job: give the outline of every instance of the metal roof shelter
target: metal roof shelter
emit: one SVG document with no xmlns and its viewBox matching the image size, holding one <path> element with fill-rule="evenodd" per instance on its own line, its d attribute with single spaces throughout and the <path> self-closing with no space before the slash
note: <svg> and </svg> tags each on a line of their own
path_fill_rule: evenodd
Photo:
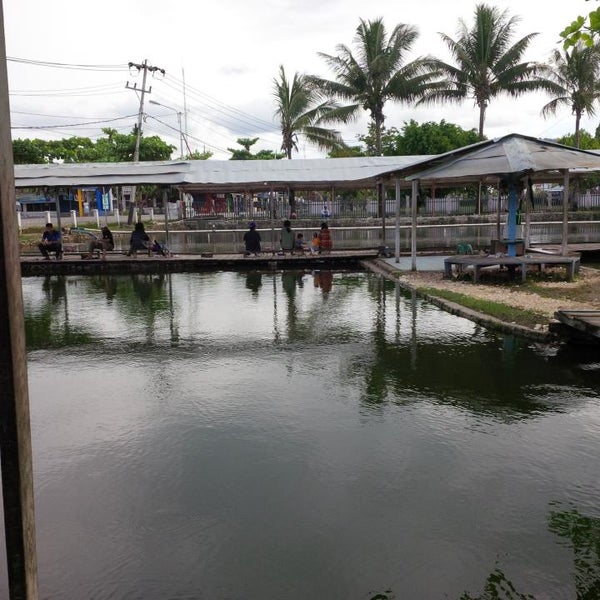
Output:
<svg viewBox="0 0 600 600">
<path fill-rule="evenodd" d="M 297 189 L 302 190 L 338 188 L 364 188 L 376 185 L 389 173 L 397 171 L 431 158 L 431 156 L 396 156 L 392 157 L 362 157 L 318 159 L 224 161 L 171 161 L 132 163 L 96 163 L 72 164 L 15 165 L 15 187 L 41 187 L 131 185 L 152 184 L 177 187 L 189 192 L 196 191 L 210 192 L 263 191 L 270 189 Z"/>
<path fill-rule="evenodd" d="M 445 184 L 473 182 L 501 184 L 507 188 L 509 193 L 508 238 L 509 257 L 515 255 L 518 196 L 520 189 L 525 188 L 530 181 L 563 181 L 564 189 L 568 190 L 570 172 L 580 174 L 600 170 L 600 157 L 598 153 L 565 146 L 552 142 L 518 134 L 510 134 L 504 137 L 481 142 L 421 161 L 389 175 L 412 182 L 413 233 L 411 246 L 412 268 L 416 270 L 416 199 L 419 182 Z M 567 255 L 568 194 L 563 194 L 563 219 L 562 254 Z M 527 209 L 526 216 L 528 226 L 529 213 Z M 525 203 L 528 210 L 529 204 Z"/>
<path fill-rule="evenodd" d="M 568 190 L 569 174 L 600 170 L 600 155 L 594 152 L 576 149 L 545 140 L 513 133 L 503 137 L 478 143 L 439 155 L 316 159 L 229 161 L 171 161 L 132 163 L 108 163 L 25 165 L 15 165 L 15 187 L 103 186 L 151 184 L 176 187 L 187 192 L 248 192 L 289 190 L 358 189 L 394 182 L 396 186 L 396 197 L 400 198 L 400 181 L 412 182 L 413 226 L 411 252 L 416 266 L 416 197 L 419 183 L 442 186 L 466 183 L 497 184 L 502 182 L 509 190 L 509 253 L 514 251 L 518 189 L 525 181 L 561 182 Z M 563 210 L 563 254 L 567 247 L 567 198 L 565 194 Z M 399 258 L 399 241 L 395 252 Z"/>
</svg>

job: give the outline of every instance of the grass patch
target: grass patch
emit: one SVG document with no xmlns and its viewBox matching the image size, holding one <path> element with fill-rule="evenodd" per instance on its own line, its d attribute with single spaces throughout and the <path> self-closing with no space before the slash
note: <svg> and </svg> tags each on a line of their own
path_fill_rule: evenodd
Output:
<svg viewBox="0 0 600 600">
<path fill-rule="evenodd" d="M 547 316 L 542 313 L 530 310 L 516 308 L 509 305 L 488 300 L 475 298 L 467 295 L 448 290 L 426 287 L 419 287 L 418 292 L 444 299 L 455 303 L 477 312 L 494 317 L 506 323 L 513 323 L 532 328 L 537 324 L 542 324 L 548 321 Z"/>
</svg>

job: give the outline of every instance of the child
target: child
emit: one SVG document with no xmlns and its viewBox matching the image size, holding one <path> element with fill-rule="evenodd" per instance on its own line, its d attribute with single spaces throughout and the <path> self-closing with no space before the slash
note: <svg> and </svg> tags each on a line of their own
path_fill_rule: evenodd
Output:
<svg viewBox="0 0 600 600">
<path fill-rule="evenodd" d="M 303 235 L 302 233 L 298 233 L 295 242 L 294 247 L 295 251 L 302 253 L 303 253 L 304 249 L 305 249 Z"/>
<path fill-rule="evenodd" d="M 312 252 L 310 253 L 318 253 L 320 249 L 320 240 L 319 235 L 316 231 L 313 235 L 310 251 Z"/>
</svg>

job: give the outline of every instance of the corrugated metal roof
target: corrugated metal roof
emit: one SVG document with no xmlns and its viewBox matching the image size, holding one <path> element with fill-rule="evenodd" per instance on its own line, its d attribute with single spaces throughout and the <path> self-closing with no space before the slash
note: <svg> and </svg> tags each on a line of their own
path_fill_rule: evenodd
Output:
<svg viewBox="0 0 600 600">
<path fill-rule="evenodd" d="M 511 133 L 501 138 L 481 142 L 439 155 L 419 156 L 364 157 L 317 159 L 227 161 L 174 161 L 127 163 L 106 163 L 27 165 L 15 165 L 15 183 L 17 187 L 66 187 L 152 184 L 178 187 L 187 191 L 237 191 L 284 190 L 289 187 L 300 190 L 336 188 L 364 188 L 373 186 L 379 181 L 396 178 L 429 181 L 478 181 L 510 175 L 518 176 L 539 174 L 538 179 L 555 180 L 560 176 L 560 170 L 600 170 L 600 154 L 563 146 L 549 141 Z"/>
<path fill-rule="evenodd" d="M 249 189 L 267 189 L 271 187 L 320 187 L 348 185 L 374 185 L 378 179 L 391 171 L 397 171 L 432 157 L 428 156 L 395 156 L 391 157 L 360 157 L 325 159 L 263 160 L 235 161 L 190 161 L 123 163 L 101 163 L 34 165 L 15 165 L 15 181 L 17 187 L 54 186 L 158 184 L 180 186 L 189 189 L 226 189 L 231 191 Z"/>
<path fill-rule="evenodd" d="M 490 177 L 523 176 L 536 173 L 546 173 L 582 169 L 600 170 L 600 156 L 596 153 L 573 148 L 547 141 L 516 134 L 484 142 L 424 161 L 418 165 L 418 170 L 405 177 L 409 180 L 418 179 L 431 181 L 455 179 L 471 180 L 487 176 Z"/>
</svg>

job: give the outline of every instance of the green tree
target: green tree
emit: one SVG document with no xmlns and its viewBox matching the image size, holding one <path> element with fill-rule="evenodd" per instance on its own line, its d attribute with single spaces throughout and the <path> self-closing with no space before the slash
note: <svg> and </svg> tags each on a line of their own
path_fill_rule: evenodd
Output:
<svg viewBox="0 0 600 600">
<path fill-rule="evenodd" d="M 36 139 L 13 140 L 13 151 L 15 164 L 40 164 L 56 162 L 74 163 L 91 162 L 127 162 L 132 160 L 136 137 L 135 132 L 130 134 L 119 134 L 113 129 L 108 128 L 102 130 L 105 136 L 98 139 L 95 143 L 88 138 L 76 137 L 48 141 Z M 141 137 L 140 148 L 140 161 L 160 161 L 169 159 L 175 147 L 166 143 L 159 136 Z"/>
<path fill-rule="evenodd" d="M 362 108 L 369 112 L 375 135 L 375 153 L 381 156 L 382 150 L 381 136 L 385 122 L 384 107 L 387 101 L 395 101 L 409 103 L 421 97 L 432 82 L 435 74 L 427 70 L 425 59 L 419 58 L 407 63 L 405 59 L 418 35 L 416 29 L 409 25 L 399 24 L 395 27 L 389 37 L 382 19 L 378 19 L 368 22 L 361 19 L 355 35 L 355 53 L 345 45 L 341 44 L 336 47 L 338 56 L 319 53 L 335 73 L 335 81 L 315 76 L 308 76 L 308 80 L 322 92 L 332 98 L 352 103 L 346 107 L 348 115 L 356 115 Z"/>
<path fill-rule="evenodd" d="M 336 149 L 329 152 L 328 155 L 329 158 L 340 158 L 357 157 L 361 157 L 366 156 L 365 150 L 360 146 L 345 146 L 342 148 Z"/>
<path fill-rule="evenodd" d="M 51 141 L 47 142 L 49 153 L 53 162 L 77 163 L 92 162 L 97 162 L 97 152 L 94 142 L 89 138 L 74 136 L 74 137 Z"/>
<path fill-rule="evenodd" d="M 565 28 L 560 34 L 564 40 L 563 44 L 564 50 L 575 45 L 580 41 L 588 46 L 592 46 L 600 31 L 600 8 L 590 11 L 586 17 L 580 15 Z"/>
<path fill-rule="evenodd" d="M 136 129 L 133 130 L 131 134 L 120 134 L 115 130 L 111 128 L 104 128 L 102 130 L 106 137 L 99 138 L 96 143 L 97 155 L 95 162 L 129 162 L 133 160 L 136 138 Z M 169 160 L 176 147 L 166 143 L 158 136 L 144 137 L 143 135 L 140 140 L 139 157 L 139 161 L 158 161 Z"/>
<path fill-rule="evenodd" d="M 579 130 L 579 139 L 576 140 L 575 134 L 569 134 L 556 139 L 556 143 L 579 148 L 585 150 L 600 149 L 600 140 L 598 137 L 600 126 L 596 132 L 595 136 L 583 129 Z M 576 143 L 580 144 L 577 147 Z"/>
<path fill-rule="evenodd" d="M 400 131 L 395 127 L 383 131 L 382 138 L 383 154 L 387 156 L 416 155 L 426 155 L 441 154 L 451 150 L 473 144 L 479 140 L 476 129 L 464 130 L 459 126 L 442 120 L 438 123 L 432 122 L 418 123 L 414 119 L 404 123 Z M 374 145 L 374 137 L 372 131 L 366 136 L 359 136 L 360 140 L 369 148 Z"/>
<path fill-rule="evenodd" d="M 309 83 L 304 75 L 295 73 L 291 81 L 287 79 L 283 65 L 281 65 L 278 78 L 273 79 L 273 95 L 275 99 L 277 108 L 275 114 L 279 120 L 282 134 L 282 143 L 281 148 L 285 153 L 288 159 L 292 159 L 292 150 L 298 150 L 297 145 L 298 136 L 303 135 L 307 140 L 323 150 L 333 150 L 341 148 L 345 145 L 339 132 L 322 126 L 324 124 L 334 122 L 346 122 L 351 115 L 346 107 L 340 107 L 335 103 L 323 98 L 316 88 Z"/>
<path fill-rule="evenodd" d="M 507 94 L 515 98 L 527 92 L 542 90 L 558 94 L 558 86 L 547 77 L 548 67 L 542 64 L 522 60 L 523 55 L 537 33 L 532 33 L 511 44 L 515 27 L 519 21 L 518 17 L 509 17 L 508 11 L 501 11 L 495 7 L 480 4 L 476 6 L 473 26 L 469 27 L 462 19 L 459 20 L 458 39 L 454 40 L 446 34 L 440 33 L 452 56 L 454 65 L 435 58 L 429 61 L 430 70 L 441 74 L 443 78 L 438 86 L 431 88 L 421 101 L 425 103 L 436 102 L 461 102 L 468 98 L 472 98 L 479 110 L 479 138 L 483 140 L 486 111 L 491 100 L 502 94 Z"/>
<path fill-rule="evenodd" d="M 258 137 L 255 138 L 239 138 L 235 141 L 242 146 L 242 149 L 236 149 L 228 148 L 228 151 L 232 153 L 230 160 L 271 160 L 284 158 L 285 154 L 274 152 L 270 150 L 262 150 L 253 155 L 250 149 L 259 139 Z"/>
<path fill-rule="evenodd" d="M 47 143 L 45 140 L 35 139 L 15 139 L 12 144 L 13 148 L 13 152 L 14 164 L 44 164 L 50 162 L 48 151 Z"/>
<path fill-rule="evenodd" d="M 207 160 L 213 156 L 213 152 L 209 151 L 204 151 L 194 150 L 184 157 L 187 160 Z"/>
<path fill-rule="evenodd" d="M 580 148 L 580 125 L 582 116 L 586 112 L 590 117 L 595 115 L 595 104 L 600 95 L 600 87 L 597 82 L 600 70 L 600 48 L 594 45 L 588 46 L 581 42 L 573 46 L 570 50 L 561 51 L 557 49 L 552 53 L 551 62 L 552 68 L 550 76 L 560 88 L 560 93 L 542 108 L 542 116 L 554 115 L 559 107 L 566 105 L 570 107 L 575 117 L 575 146 Z"/>
</svg>

